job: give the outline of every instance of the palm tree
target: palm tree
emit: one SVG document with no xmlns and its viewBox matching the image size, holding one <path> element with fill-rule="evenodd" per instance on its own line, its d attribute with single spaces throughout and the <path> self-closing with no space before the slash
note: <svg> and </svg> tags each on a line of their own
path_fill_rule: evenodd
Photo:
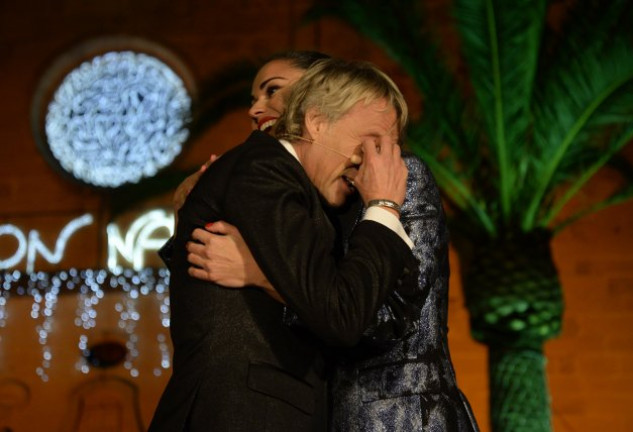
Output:
<svg viewBox="0 0 633 432">
<path fill-rule="evenodd" d="M 462 264 L 462 277 L 473 337 L 489 347 L 491 429 L 495 431 L 549 431 L 551 426 L 543 344 L 560 333 L 563 309 L 562 290 L 550 250 L 552 236 L 580 217 L 633 197 L 633 169 L 618 153 L 633 137 L 633 3 L 627 0 L 580 0 L 555 4 L 542 0 L 454 0 L 452 7 L 461 45 L 460 56 L 468 71 L 457 76 L 448 66 L 457 53 L 449 53 L 431 30 L 422 2 L 413 0 L 338 0 L 317 2 L 307 15 L 312 21 L 326 15 L 339 17 L 383 48 L 411 77 L 424 99 L 424 114 L 409 125 L 407 144 L 429 164 L 446 199 L 454 242 Z M 613 167 L 623 172 L 623 185 L 607 197 L 563 218 L 561 210 L 599 170 Z M 553 6 L 567 10 L 554 28 L 549 22 Z"/>
</svg>

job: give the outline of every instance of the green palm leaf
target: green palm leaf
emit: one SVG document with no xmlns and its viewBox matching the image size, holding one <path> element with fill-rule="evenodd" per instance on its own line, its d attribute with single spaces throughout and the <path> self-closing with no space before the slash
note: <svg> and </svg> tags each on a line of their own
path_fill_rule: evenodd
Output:
<svg viewBox="0 0 633 432">
<path fill-rule="evenodd" d="M 532 197 L 525 213 L 522 224 L 524 230 L 548 223 L 553 215 L 545 216 L 543 220 L 538 220 L 545 195 L 559 185 L 554 181 L 555 175 L 559 171 L 558 179 L 564 179 L 559 170 L 566 167 L 577 168 L 573 161 L 578 158 L 577 153 L 582 153 L 595 145 L 603 145 L 606 151 L 614 147 L 619 150 L 626 142 L 614 146 L 610 141 L 596 141 L 597 132 L 625 121 L 633 121 L 633 49 L 630 44 L 623 41 L 615 41 L 607 47 L 591 46 L 564 65 L 552 71 L 538 95 L 535 112 L 535 122 L 534 143 L 537 156 L 533 169 Z M 606 163 L 607 157 L 601 161 Z"/>
<path fill-rule="evenodd" d="M 608 165 L 615 169 L 621 174 L 624 179 L 624 183 L 620 186 L 607 197 L 587 207 L 580 210 L 553 226 L 552 231 L 556 233 L 581 218 L 611 206 L 619 204 L 629 200 L 633 197 L 633 167 L 629 161 L 616 153 L 633 139 L 633 123 L 620 132 L 616 138 L 612 140 L 612 145 L 608 150 L 599 157 L 596 158 L 594 164 L 587 169 L 568 189 L 548 215 L 549 220 L 553 219 L 567 201 L 576 194 L 589 179 L 601 168 L 606 164 L 605 159 L 611 155 Z"/>
<path fill-rule="evenodd" d="M 486 124 L 489 142 L 496 160 L 501 217 L 504 224 L 508 224 L 512 211 L 512 193 L 521 182 L 526 166 L 519 166 L 519 161 L 525 157 L 530 127 L 529 109 L 532 99 L 534 79 L 536 72 L 540 41 L 545 15 L 545 1 L 524 0 L 511 2 L 487 0 L 457 0 L 456 5 L 456 14 L 471 78 L 481 114 Z"/>
</svg>

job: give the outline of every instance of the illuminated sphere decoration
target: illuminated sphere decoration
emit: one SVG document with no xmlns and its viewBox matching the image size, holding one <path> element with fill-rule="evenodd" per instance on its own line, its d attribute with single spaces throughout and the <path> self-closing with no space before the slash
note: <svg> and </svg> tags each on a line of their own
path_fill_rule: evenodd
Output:
<svg viewBox="0 0 633 432">
<path fill-rule="evenodd" d="M 170 165 L 181 152 L 189 134 L 188 126 L 191 119 L 192 102 L 191 87 L 171 66 L 178 63 L 179 73 L 184 70 L 181 64 L 173 61 L 173 56 L 163 49 L 153 49 L 157 54 L 121 48 L 124 44 L 118 39 L 111 49 L 80 60 L 71 53 L 64 58 L 63 65 L 56 64 L 44 79 L 34 105 L 35 128 L 49 161 L 81 183 L 102 188 L 115 188 L 154 176 L 162 169 Z M 142 48 L 153 47 L 149 42 L 143 41 Z M 67 67 L 71 58 L 77 63 L 73 67 Z M 167 62 L 158 57 L 168 57 L 172 62 Z M 138 46 L 140 41 L 136 40 L 131 45 Z M 76 53 L 85 53 L 85 49 L 79 49 Z"/>
</svg>

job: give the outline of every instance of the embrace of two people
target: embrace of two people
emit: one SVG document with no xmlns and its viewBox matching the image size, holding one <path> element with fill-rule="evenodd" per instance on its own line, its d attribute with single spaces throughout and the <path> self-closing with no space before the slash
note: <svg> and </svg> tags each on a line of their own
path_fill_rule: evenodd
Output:
<svg viewBox="0 0 633 432">
<path fill-rule="evenodd" d="M 160 253 L 170 269 L 171 335 L 174 349 L 173 372 L 150 424 L 150 432 L 167 431 L 478 431 L 466 398 L 458 389 L 447 345 L 448 235 L 438 190 L 427 166 L 415 156 L 401 152 L 400 145 L 408 117 L 405 99 L 391 79 L 373 65 L 363 62 L 338 60 L 313 52 L 287 52 L 271 57 L 259 71 L 252 86 L 253 104 L 249 112 L 255 129 L 246 141 L 215 160 L 180 186 L 176 234 Z"/>
</svg>

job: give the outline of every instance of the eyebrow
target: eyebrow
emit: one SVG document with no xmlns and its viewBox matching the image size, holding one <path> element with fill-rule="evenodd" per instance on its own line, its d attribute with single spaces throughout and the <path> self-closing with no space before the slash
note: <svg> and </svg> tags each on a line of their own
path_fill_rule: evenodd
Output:
<svg viewBox="0 0 633 432">
<path fill-rule="evenodd" d="M 271 81 L 277 79 L 287 80 L 289 79 L 281 76 L 274 76 L 262 82 L 259 87 L 260 90 L 264 89 L 265 86 Z"/>
</svg>

